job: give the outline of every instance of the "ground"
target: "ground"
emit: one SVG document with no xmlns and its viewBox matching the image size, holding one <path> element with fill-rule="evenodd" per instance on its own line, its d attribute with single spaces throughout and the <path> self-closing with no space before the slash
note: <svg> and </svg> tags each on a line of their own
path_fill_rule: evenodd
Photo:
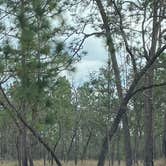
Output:
<svg viewBox="0 0 166 166">
<path fill-rule="evenodd" d="M 76 166 L 96 166 L 97 161 L 91 160 L 87 160 L 89 161 L 85 161 L 82 163 L 83 162 L 78 162 L 78 165 Z M 0 161 L 0 166 L 17 166 L 17 162 L 13 161 Z M 166 166 L 166 160 L 165 162 L 162 158 L 161 160 L 155 161 L 155 166 Z M 63 163 L 63 166 L 74 166 L 74 162 L 71 161 L 67 163 Z M 35 161 L 35 166 L 43 166 L 43 162 L 42 160 L 40 161 Z M 105 166 L 109 166 L 108 160 L 105 165 Z M 126 165 L 122 162 L 121 166 L 125 166 Z M 142 162 L 141 164 L 140 162 L 139 166 L 143 166 Z M 118 166 L 116 162 L 114 166 Z M 48 163 L 47 166 L 50 166 Z"/>
</svg>

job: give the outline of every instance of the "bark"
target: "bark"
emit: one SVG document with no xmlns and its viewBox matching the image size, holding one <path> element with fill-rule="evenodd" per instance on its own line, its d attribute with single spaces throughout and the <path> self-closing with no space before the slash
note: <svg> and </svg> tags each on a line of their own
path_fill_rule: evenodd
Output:
<svg viewBox="0 0 166 166">
<path fill-rule="evenodd" d="M 149 69 L 156 60 L 163 52 L 166 48 L 166 45 L 165 45 L 159 49 L 155 55 L 150 58 L 143 69 L 138 73 L 132 82 L 118 109 L 116 117 L 114 120 L 110 129 L 109 136 L 111 142 L 113 136 L 115 133 L 117 129 L 122 116 L 126 111 L 125 107 L 126 107 L 129 101 L 134 94 L 135 94 L 134 91 L 137 85 L 140 80 Z M 49 146 L 40 136 L 24 119 L 19 113 L 19 112 L 9 100 L 5 93 L 4 92 L 2 87 L 0 85 L 0 104 L 9 111 L 13 114 L 13 112 L 16 116 L 21 122 L 33 135 L 52 155 L 54 158 L 58 166 L 61 166 L 61 163 L 54 152 Z M 107 152 L 107 148 L 104 148 L 107 141 L 104 140 L 108 140 L 105 138 L 103 141 L 103 146 L 101 151 L 102 153 L 102 158 L 105 159 L 105 155 Z M 103 160 L 104 161 L 99 161 L 101 162 L 105 161 Z"/>
<path fill-rule="evenodd" d="M 130 135 L 128 123 L 128 119 L 126 114 L 124 114 L 123 117 L 123 125 L 124 139 L 125 152 L 126 162 L 126 166 L 132 166 L 132 155 L 131 144 Z"/>
<path fill-rule="evenodd" d="M 78 128 L 80 120 L 81 120 L 81 115 L 82 115 L 81 113 L 79 117 L 77 117 L 75 124 L 75 126 L 73 130 L 73 133 L 69 147 L 67 151 L 67 161 L 68 161 L 70 157 L 70 153 L 75 139 L 78 139 L 76 138 L 77 136 Z M 77 105 L 78 107 L 77 100 L 77 95 L 76 97 L 76 102 L 75 109 L 77 112 Z"/>
<path fill-rule="evenodd" d="M 144 166 L 152 166 L 154 165 L 153 160 L 154 151 L 153 146 L 153 98 L 152 89 L 149 89 L 145 91 L 145 100 L 144 98 L 145 104 L 144 103 L 145 109 L 145 118 L 144 122 L 145 132 L 145 138 L 144 157 Z M 158 7 L 158 0 L 153 0 L 153 26 L 152 37 L 151 48 L 149 53 L 149 57 L 150 59 L 155 55 L 158 38 L 159 26 L 158 17 L 157 19 Z M 145 76 L 145 86 L 148 86 L 152 84 L 153 83 L 154 67 L 152 66 Z"/>
<path fill-rule="evenodd" d="M 156 60 L 162 53 L 166 48 L 166 45 L 165 45 L 160 49 L 159 49 L 155 55 L 148 61 L 144 67 L 136 76 L 132 82 L 126 94 L 117 111 L 117 114 L 115 118 L 109 131 L 109 138 L 111 142 L 112 138 L 117 130 L 119 124 L 122 118 L 122 117 L 126 110 L 126 107 L 130 99 L 136 94 L 134 90 L 141 79 L 149 69 L 154 63 Z M 103 166 L 104 164 L 106 155 L 108 150 L 107 138 L 106 136 L 103 140 L 103 142 L 99 157 L 98 162 L 98 166 Z"/>
<path fill-rule="evenodd" d="M 101 1 L 100 0 L 96 0 L 97 5 L 99 9 L 100 13 L 104 23 L 105 29 L 108 35 L 106 36 L 107 40 L 107 43 L 109 51 L 111 58 L 113 68 L 115 77 L 116 88 L 118 93 L 118 96 L 121 103 L 123 99 L 123 92 L 120 77 L 120 73 L 116 57 L 115 53 L 115 49 L 112 37 L 110 33 L 110 29 L 106 14 L 103 6 Z M 128 123 L 128 118 L 126 113 L 124 113 L 122 120 L 123 123 L 124 137 L 125 152 L 126 158 L 126 166 L 131 166 L 132 164 L 132 153 L 131 146 L 130 135 Z M 126 108 L 127 110 L 127 107 Z"/>
<path fill-rule="evenodd" d="M 109 134 L 110 140 L 111 140 L 118 127 L 118 125 L 122 117 L 125 113 L 126 111 L 127 105 L 132 96 L 135 95 L 134 91 L 138 83 L 143 76 L 152 65 L 155 61 L 158 56 L 165 50 L 166 46 L 165 44 L 161 49 L 160 48 L 156 54 L 154 50 L 155 49 L 156 35 L 157 34 L 155 30 L 153 30 L 153 37 L 152 46 L 153 46 L 150 54 L 152 55 L 150 59 L 148 59 L 148 61 L 144 68 L 138 73 L 135 76 L 125 96 L 121 101 L 121 102 L 116 118 L 115 118 L 110 131 L 110 136 Z M 103 26 L 106 32 L 107 42 L 110 52 L 111 53 L 115 52 L 113 45 L 112 38 L 110 33 L 110 29 L 108 19 L 105 12 L 101 2 L 100 0 L 95 0 L 99 9 L 103 22 Z M 99 166 L 103 166 L 104 164 L 105 156 L 108 150 L 107 140 L 106 136 L 103 141 L 103 144 L 99 158 L 98 165 Z M 119 74 L 114 70 L 115 73 L 115 76 Z M 115 70 L 115 63 L 113 63 L 113 67 Z M 112 58 L 116 58 L 117 57 L 111 56 Z M 120 82 L 116 79 L 117 82 L 116 83 Z M 157 27 L 156 25 L 153 27 Z M 132 163 L 127 163 L 130 164 Z M 114 61 L 113 59 L 112 61 Z"/>
<path fill-rule="evenodd" d="M 102 146 L 98 160 L 98 164 L 96 165 L 100 166 L 104 166 L 105 160 L 106 155 L 108 150 L 108 144 L 107 137 L 104 137 L 103 141 L 101 142 L 103 142 Z"/>
<path fill-rule="evenodd" d="M 55 152 L 58 145 L 60 141 L 61 137 L 61 135 L 62 134 L 60 134 L 58 139 L 55 145 L 54 146 L 53 151 L 54 149 L 54 153 Z M 53 166 L 54 160 L 53 156 L 52 158 L 51 156 L 51 166 Z M 61 131 L 59 132 L 61 133 Z"/>
<path fill-rule="evenodd" d="M 18 166 L 21 166 L 21 151 L 20 146 L 21 144 L 20 143 L 21 139 L 20 141 L 20 136 L 18 135 L 16 139 L 16 144 L 17 156 L 18 162 Z"/>
<path fill-rule="evenodd" d="M 145 104 L 144 105 L 145 109 L 145 113 L 144 117 L 145 117 L 144 124 L 145 132 L 144 130 L 145 135 L 145 139 L 144 156 L 144 166 L 151 166 L 155 165 L 153 163 L 153 104 L 152 93 L 152 89 L 150 89 L 145 91 L 145 96 L 144 100 Z M 145 77 L 145 84 L 147 85 L 151 84 L 152 81 L 153 83 L 153 76 L 152 71 L 151 71 L 147 73 Z"/>
<path fill-rule="evenodd" d="M 21 155 L 22 153 L 21 158 L 22 162 L 22 166 L 28 166 L 28 162 L 27 149 L 27 132 L 24 126 L 21 134 Z"/>
<path fill-rule="evenodd" d="M 2 87 L 0 85 L 0 103 L 3 107 L 9 111 L 10 111 L 9 114 L 14 114 L 26 129 L 28 129 L 35 138 L 44 146 L 47 151 L 51 154 L 55 161 L 58 166 L 62 166 L 61 162 L 60 161 L 57 157 L 55 153 L 51 147 L 49 146 L 47 142 L 42 139 L 42 138 L 33 127 L 30 126 L 22 116 L 16 108 L 10 101 L 6 95 Z"/>
<path fill-rule="evenodd" d="M 111 148 L 111 165 L 114 166 L 115 152 L 115 141 L 113 141 Z"/>
<path fill-rule="evenodd" d="M 163 146 L 161 147 L 163 147 L 162 151 L 163 151 L 164 158 L 166 158 L 166 112 L 165 110 L 164 119 L 164 128 L 163 141 Z"/>
<path fill-rule="evenodd" d="M 120 166 L 121 162 L 120 153 L 120 130 L 118 130 L 117 133 L 117 151 L 116 158 L 118 162 L 118 166 Z"/>
<path fill-rule="evenodd" d="M 162 148 L 164 158 L 166 158 L 166 112 L 165 110 L 164 119 L 164 128 L 163 141 L 163 147 L 162 145 L 163 150 Z"/>
<path fill-rule="evenodd" d="M 34 166 L 32 155 L 32 147 L 31 142 L 32 138 L 30 134 L 28 135 L 27 136 L 27 142 L 28 146 L 27 151 L 28 149 L 28 154 L 29 166 Z"/>
<path fill-rule="evenodd" d="M 90 131 L 87 141 L 83 149 L 83 151 L 81 156 L 81 160 L 82 162 L 85 158 L 87 152 L 88 146 L 90 142 L 92 135 L 92 131 Z"/>
<path fill-rule="evenodd" d="M 141 118 L 141 113 L 139 104 L 142 104 L 140 103 L 138 104 L 135 97 L 134 97 L 133 101 L 134 107 L 135 112 L 136 110 L 135 115 L 135 119 L 136 123 L 134 131 L 134 145 L 133 156 L 134 164 L 138 165 L 139 157 L 139 140 L 141 140 L 141 136 L 138 134 L 142 134 L 138 132 L 141 130 L 140 127 L 140 120 L 142 117 Z"/>
<path fill-rule="evenodd" d="M 78 155 L 79 149 L 78 151 L 79 140 L 78 135 L 76 135 L 74 145 L 75 146 L 74 149 L 74 162 L 76 166 L 78 162 Z"/>
<path fill-rule="evenodd" d="M 78 127 L 75 127 L 73 135 L 68 149 L 67 154 L 67 161 L 69 161 L 70 155 L 71 150 L 74 142 L 74 139 L 76 139 Z"/>
<path fill-rule="evenodd" d="M 46 166 L 46 153 L 44 149 L 43 158 L 43 165 Z"/>
</svg>

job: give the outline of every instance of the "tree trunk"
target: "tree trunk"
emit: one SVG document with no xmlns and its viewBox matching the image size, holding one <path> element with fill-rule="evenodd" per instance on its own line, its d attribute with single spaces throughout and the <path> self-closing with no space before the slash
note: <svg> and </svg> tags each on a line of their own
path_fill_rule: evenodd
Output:
<svg viewBox="0 0 166 166">
<path fill-rule="evenodd" d="M 85 158 L 87 152 L 88 146 L 90 142 L 92 135 L 92 131 L 90 131 L 87 141 L 83 149 L 83 151 L 81 156 L 81 160 L 82 162 Z"/>
<path fill-rule="evenodd" d="M 22 166 L 28 166 L 28 162 L 27 151 L 27 132 L 24 126 L 23 129 L 21 133 L 21 149 L 22 153 L 20 154 L 22 154 L 21 159 L 22 157 Z"/>
<path fill-rule="evenodd" d="M 163 140 L 163 146 L 161 147 L 163 147 L 162 151 L 163 151 L 164 158 L 166 158 L 166 112 L 165 110 L 164 119 L 164 127 Z"/>
<path fill-rule="evenodd" d="M 28 143 L 27 147 L 28 145 L 27 151 L 28 149 L 28 154 L 29 166 L 34 166 L 32 155 L 32 151 L 31 140 L 32 138 L 30 134 L 28 135 L 27 136 L 27 145 Z"/>
<path fill-rule="evenodd" d="M 125 153 L 126 162 L 126 166 L 132 166 L 132 152 L 131 147 L 130 134 L 129 130 L 128 121 L 127 114 L 124 114 L 123 117 L 122 121 L 123 119 L 123 125 L 124 139 Z"/>
<path fill-rule="evenodd" d="M 117 133 L 117 152 L 116 157 L 118 164 L 118 166 L 120 166 L 121 162 L 120 153 L 120 130 L 118 130 Z"/>
<path fill-rule="evenodd" d="M 103 141 L 101 142 L 103 142 L 101 151 L 99 157 L 97 166 L 104 166 L 105 160 L 106 155 L 108 150 L 108 142 L 107 137 L 104 137 Z"/>
<path fill-rule="evenodd" d="M 45 149 L 43 149 L 44 153 L 43 151 L 43 166 L 46 166 L 46 153 Z"/>
<path fill-rule="evenodd" d="M 60 134 L 58 139 L 54 146 L 53 151 L 55 152 L 57 147 L 59 143 L 61 138 L 61 134 Z M 53 166 L 54 160 L 54 159 L 51 155 L 51 166 Z M 60 133 L 61 133 L 61 132 L 60 131 Z"/>
<path fill-rule="evenodd" d="M 111 152 L 111 165 L 114 166 L 114 162 L 115 152 L 115 141 L 116 140 L 112 141 Z"/>
<path fill-rule="evenodd" d="M 69 147 L 67 151 L 67 163 L 69 161 L 70 155 L 71 150 L 75 139 L 76 139 L 77 134 L 78 126 L 76 126 L 73 131 L 73 133 Z"/>
<path fill-rule="evenodd" d="M 138 165 L 138 162 L 140 158 L 139 153 L 140 148 L 139 147 L 139 143 L 141 139 L 141 129 L 140 125 L 141 123 L 140 121 L 142 117 L 141 114 L 142 113 L 140 109 L 140 105 L 143 104 L 140 102 L 143 102 L 139 99 L 138 98 L 139 102 L 137 101 L 135 97 L 134 96 L 133 100 L 135 115 L 135 121 L 136 123 L 134 127 L 134 145 L 133 156 L 134 164 Z"/>
<path fill-rule="evenodd" d="M 144 105 L 145 113 L 144 118 L 145 116 L 144 123 L 145 142 L 144 151 L 144 166 L 152 166 L 154 165 L 153 160 L 153 108 L 152 89 L 148 89 L 150 90 L 146 90 L 144 96 Z M 151 69 L 145 76 L 145 85 L 148 86 L 152 84 L 153 82 L 153 72 Z"/>
<path fill-rule="evenodd" d="M 115 82 L 118 95 L 120 103 L 123 101 L 123 91 L 121 83 L 119 67 L 118 66 L 117 59 L 116 59 L 114 43 L 110 32 L 110 29 L 107 16 L 103 6 L 101 0 L 96 0 L 97 5 L 101 15 L 104 25 L 105 31 L 106 29 L 107 34 L 106 38 L 107 38 L 108 51 L 109 51 L 112 63 L 112 65 L 115 77 Z M 132 154 L 130 138 L 130 134 L 129 130 L 127 114 L 126 115 L 126 110 L 123 112 L 125 112 L 122 119 L 124 132 L 124 140 L 126 160 L 126 166 L 132 166 Z M 127 107 L 124 108 L 127 109 Z"/>
<path fill-rule="evenodd" d="M 153 100 L 152 89 L 149 89 L 145 91 L 145 100 L 144 98 L 145 104 L 145 123 L 145 139 L 144 156 L 144 166 L 152 166 L 154 165 L 153 160 Z M 158 15 L 158 5 L 159 1 L 158 0 L 154 0 L 152 1 L 153 3 L 152 7 L 153 9 L 153 23 L 152 38 L 151 47 L 149 52 L 149 56 L 150 60 L 153 58 L 156 53 L 156 48 L 158 39 L 159 25 L 162 23 L 160 22 L 159 24 Z M 154 67 L 152 65 L 150 69 L 145 75 L 145 86 L 148 86 L 153 84 Z"/>
<path fill-rule="evenodd" d="M 21 148 L 20 150 L 21 144 L 20 135 L 18 135 L 16 139 L 16 144 L 17 156 L 18 162 L 18 166 L 21 166 Z"/>
</svg>

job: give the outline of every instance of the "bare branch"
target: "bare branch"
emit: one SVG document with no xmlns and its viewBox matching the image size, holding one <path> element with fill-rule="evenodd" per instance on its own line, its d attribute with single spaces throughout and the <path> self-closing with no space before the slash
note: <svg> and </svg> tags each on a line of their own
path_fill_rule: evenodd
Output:
<svg viewBox="0 0 166 166">
<path fill-rule="evenodd" d="M 142 23 L 142 36 L 143 46 L 144 52 L 144 56 L 146 59 L 147 61 L 149 59 L 148 54 L 148 52 L 146 48 L 145 41 L 145 29 L 144 25 L 145 27 L 146 13 L 146 5 L 144 11 L 143 17 L 144 16 Z"/>
<path fill-rule="evenodd" d="M 123 24 L 121 12 L 119 10 L 115 2 L 116 1 L 112 1 L 116 11 L 119 16 L 120 22 L 119 21 L 120 25 L 120 28 L 123 40 L 124 40 L 125 45 L 126 49 L 129 54 L 131 58 L 134 72 L 134 74 L 137 74 L 137 68 L 135 59 L 134 55 L 129 47 L 129 46 L 126 36 L 125 32 L 123 28 Z"/>
<path fill-rule="evenodd" d="M 139 92 L 149 89 L 156 87 L 159 87 L 166 86 L 166 82 L 162 82 L 164 83 L 154 84 L 153 84 L 149 86 L 143 86 L 140 88 L 135 90 L 132 94 L 132 96 L 133 96 Z"/>
</svg>

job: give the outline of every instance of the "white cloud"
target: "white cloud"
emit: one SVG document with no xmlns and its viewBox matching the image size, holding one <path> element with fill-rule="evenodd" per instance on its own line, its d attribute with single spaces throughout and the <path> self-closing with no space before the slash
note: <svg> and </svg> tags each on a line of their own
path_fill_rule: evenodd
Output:
<svg viewBox="0 0 166 166">
<path fill-rule="evenodd" d="M 77 70 L 73 73 L 68 73 L 67 76 L 69 79 L 71 81 L 77 86 L 81 84 L 89 79 L 89 74 L 93 72 L 98 72 L 100 67 L 104 66 L 105 62 L 104 64 L 104 61 L 94 60 L 83 60 L 81 61 L 75 65 L 76 69 Z"/>
<path fill-rule="evenodd" d="M 88 53 L 86 57 L 83 58 L 85 59 L 92 60 L 96 60 L 105 61 L 107 59 L 108 53 L 105 46 L 104 41 L 103 39 L 95 37 L 91 37 L 87 39 L 84 44 L 84 51 L 85 49 Z"/>
<path fill-rule="evenodd" d="M 87 51 L 87 55 L 84 57 L 82 57 L 81 61 L 74 65 L 76 67 L 76 71 L 74 73 L 70 73 L 65 71 L 61 74 L 64 75 L 75 85 L 78 86 L 89 80 L 89 77 L 90 73 L 94 72 L 98 72 L 101 67 L 105 65 L 108 57 L 108 50 L 107 52 L 104 42 L 105 41 L 101 38 L 93 37 L 87 38 L 84 44 L 83 50 Z M 87 33 L 89 33 L 94 32 L 90 29 Z"/>
</svg>

